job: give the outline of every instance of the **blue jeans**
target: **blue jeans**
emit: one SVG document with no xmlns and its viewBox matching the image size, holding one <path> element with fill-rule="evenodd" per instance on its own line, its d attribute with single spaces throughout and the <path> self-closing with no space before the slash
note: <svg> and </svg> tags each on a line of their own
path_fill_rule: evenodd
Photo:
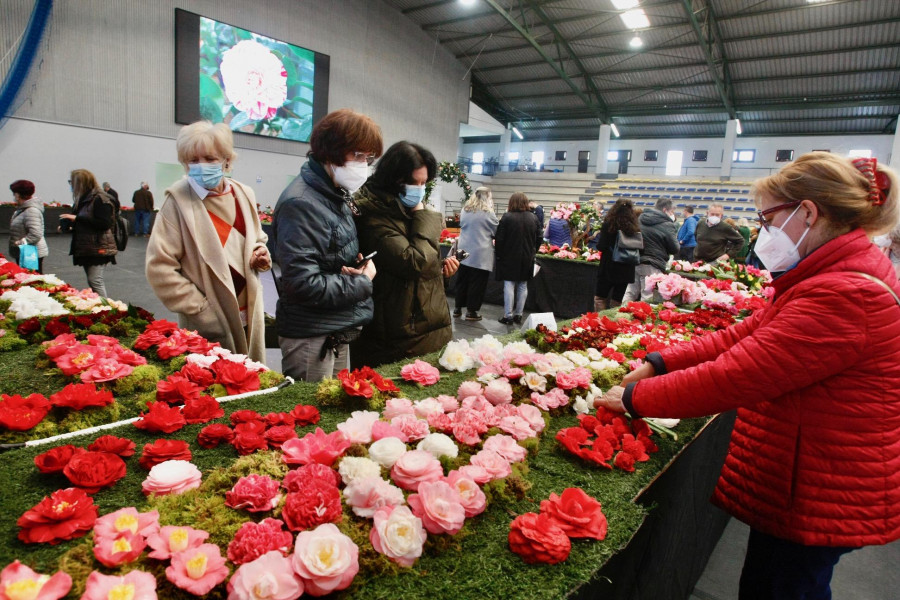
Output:
<svg viewBox="0 0 900 600">
<path fill-rule="evenodd" d="M 135 210 L 135 228 L 134 235 L 148 235 L 150 232 L 151 211 L 143 210 Z"/>
<path fill-rule="evenodd" d="M 505 317 L 522 316 L 527 296 L 527 281 L 513 282 L 515 281 L 504 281 L 504 305 Z M 512 310 L 515 298 L 515 311 Z"/>
</svg>

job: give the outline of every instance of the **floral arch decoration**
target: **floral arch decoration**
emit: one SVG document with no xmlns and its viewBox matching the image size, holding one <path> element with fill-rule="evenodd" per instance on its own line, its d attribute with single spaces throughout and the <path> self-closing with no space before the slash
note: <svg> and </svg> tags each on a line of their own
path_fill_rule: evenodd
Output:
<svg viewBox="0 0 900 600">
<path fill-rule="evenodd" d="M 438 179 L 445 182 L 449 183 L 455 180 L 464 193 L 464 203 L 472 195 L 473 191 L 466 174 L 459 165 L 446 161 L 442 161 L 438 166 L 437 177 L 427 183 L 425 200 L 427 203 L 429 199 Z"/>
</svg>

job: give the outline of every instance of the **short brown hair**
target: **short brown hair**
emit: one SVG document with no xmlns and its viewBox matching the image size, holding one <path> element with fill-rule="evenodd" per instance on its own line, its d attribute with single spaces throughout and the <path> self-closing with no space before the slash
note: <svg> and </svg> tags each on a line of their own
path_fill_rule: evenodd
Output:
<svg viewBox="0 0 900 600">
<path fill-rule="evenodd" d="M 509 199 L 507 209 L 508 212 L 523 212 L 529 210 L 529 200 L 524 192 L 514 192 Z"/>
<path fill-rule="evenodd" d="M 314 126 L 310 140 L 310 150 L 307 155 L 322 163 L 329 163 L 336 166 L 344 165 L 347 154 L 357 151 L 375 154 L 376 159 L 383 154 L 383 143 L 381 131 L 377 124 L 369 117 L 348 109 L 339 109 L 328 114 Z"/>
<path fill-rule="evenodd" d="M 71 183 L 73 192 L 76 198 L 81 198 L 91 192 L 99 188 L 96 178 L 91 172 L 85 169 L 74 169 L 70 175 Z"/>
</svg>

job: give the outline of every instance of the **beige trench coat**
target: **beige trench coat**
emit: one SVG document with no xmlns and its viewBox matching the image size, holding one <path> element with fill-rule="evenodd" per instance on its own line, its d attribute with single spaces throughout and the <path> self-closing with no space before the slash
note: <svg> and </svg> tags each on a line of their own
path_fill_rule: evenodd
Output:
<svg viewBox="0 0 900 600">
<path fill-rule="evenodd" d="M 266 245 L 267 237 L 262 231 L 253 190 L 231 179 L 234 192 L 240 205 L 247 228 L 244 253 L 247 260 L 244 270 L 248 300 L 247 333 L 245 337 L 226 257 L 212 222 L 202 202 L 184 178 L 165 191 L 165 199 L 155 222 L 147 250 L 145 270 L 147 279 L 157 296 L 169 310 L 178 313 L 180 326 L 192 330 L 234 352 L 247 355 L 255 361 L 265 362 L 263 289 L 257 273 L 248 266 L 253 250 Z"/>
</svg>

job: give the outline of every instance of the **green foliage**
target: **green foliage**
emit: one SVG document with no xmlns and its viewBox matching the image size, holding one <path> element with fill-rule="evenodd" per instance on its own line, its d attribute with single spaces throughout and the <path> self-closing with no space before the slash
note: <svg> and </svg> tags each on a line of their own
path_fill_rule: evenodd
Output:
<svg viewBox="0 0 900 600">
<path fill-rule="evenodd" d="M 28 342 L 20 337 L 13 329 L 7 329 L 2 337 L 0 337 L 0 352 L 7 352 L 21 349 L 27 346 Z"/>
<path fill-rule="evenodd" d="M 260 389 L 268 389 L 278 385 L 285 380 L 285 376 L 278 372 L 271 370 L 260 373 Z"/>
<path fill-rule="evenodd" d="M 157 386 L 157 382 L 164 377 L 160 368 L 151 364 L 137 366 L 130 375 L 112 382 L 112 391 L 116 397 L 144 392 L 155 391 Z"/>
<path fill-rule="evenodd" d="M 596 385 L 604 391 L 616 385 L 620 384 L 622 380 L 628 372 L 627 367 L 621 366 L 616 369 L 612 369 L 596 372 L 595 370 L 593 380 Z"/>
<path fill-rule="evenodd" d="M 175 372 L 180 370 L 187 364 L 186 355 L 182 354 L 174 357 L 168 361 L 168 365 L 170 372 Z"/>
</svg>

